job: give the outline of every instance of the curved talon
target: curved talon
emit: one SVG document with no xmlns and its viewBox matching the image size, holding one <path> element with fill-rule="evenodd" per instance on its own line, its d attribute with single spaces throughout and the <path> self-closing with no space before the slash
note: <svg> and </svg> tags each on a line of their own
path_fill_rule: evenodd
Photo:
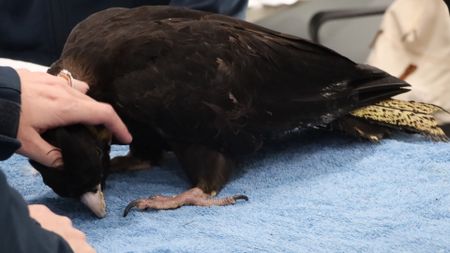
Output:
<svg viewBox="0 0 450 253">
<path fill-rule="evenodd" d="M 244 195 L 240 194 L 242 195 L 235 195 L 232 197 L 235 201 L 241 199 L 247 201 L 249 200 L 248 196 Z"/>
<path fill-rule="evenodd" d="M 137 206 L 139 202 L 139 200 L 134 200 L 132 201 L 128 204 L 124 210 L 123 215 L 123 217 L 126 217 L 131 209 L 134 207 L 138 207 Z"/>
</svg>

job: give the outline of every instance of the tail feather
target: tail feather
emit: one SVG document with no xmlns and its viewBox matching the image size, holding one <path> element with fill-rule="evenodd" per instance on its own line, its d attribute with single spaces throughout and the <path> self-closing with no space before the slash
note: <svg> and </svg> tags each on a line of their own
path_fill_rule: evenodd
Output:
<svg viewBox="0 0 450 253">
<path fill-rule="evenodd" d="M 357 68 L 360 74 L 360 78 L 352 79 L 350 86 L 353 86 L 352 93 L 358 96 L 358 100 L 360 105 L 372 104 L 376 102 L 391 98 L 393 96 L 409 91 L 410 85 L 406 82 L 395 77 L 379 69 L 369 65 L 362 64 L 358 64 Z"/>
<path fill-rule="evenodd" d="M 383 100 L 400 94 L 409 91 L 409 89 L 401 88 L 394 88 L 390 90 L 388 89 L 383 90 L 383 92 L 381 93 L 377 91 L 372 91 L 372 93 L 367 91 L 359 95 L 359 102 L 362 104 L 372 104 L 374 100 L 375 101 L 383 101 Z"/>
<path fill-rule="evenodd" d="M 448 112 L 444 109 L 436 105 L 431 104 L 412 101 L 405 101 L 393 99 L 389 99 L 391 100 L 386 100 L 376 104 L 378 106 L 384 107 L 387 108 L 397 109 L 403 111 L 408 111 L 416 113 L 425 114 L 434 114 L 440 112 Z"/>
<path fill-rule="evenodd" d="M 438 123 L 434 116 L 435 113 L 446 111 L 441 108 L 431 104 L 409 101 L 405 101 L 392 99 L 388 99 L 371 105 L 360 108 L 351 112 L 351 115 L 358 118 L 362 118 L 375 123 L 402 130 L 410 131 L 428 136 L 435 140 L 445 141 L 448 139 L 443 130 L 438 125 Z"/>
</svg>

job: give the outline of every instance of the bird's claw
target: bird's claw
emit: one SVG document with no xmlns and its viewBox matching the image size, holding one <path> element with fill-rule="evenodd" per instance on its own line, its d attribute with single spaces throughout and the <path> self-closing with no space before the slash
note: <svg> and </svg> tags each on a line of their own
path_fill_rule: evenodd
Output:
<svg viewBox="0 0 450 253">
<path fill-rule="evenodd" d="M 205 206 L 222 206 L 234 204 L 238 200 L 243 200 L 247 201 L 250 199 L 245 195 L 235 195 L 230 197 L 222 198 L 211 198 L 209 194 L 204 193 L 200 188 L 194 188 L 175 196 L 171 197 L 164 196 L 158 195 L 154 196 L 144 199 L 139 199 L 131 201 L 126 207 L 123 214 L 123 217 L 126 217 L 132 208 L 137 208 L 140 210 L 146 210 L 151 209 L 160 210 L 175 209 L 180 207 L 184 205 Z"/>
<path fill-rule="evenodd" d="M 243 200 L 247 201 L 249 200 L 248 196 L 244 195 L 235 195 L 232 197 L 235 201 L 238 200 Z"/>
<path fill-rule="evenodd" d="M 137 207 L 139 200 L 134 200 L 132 201 L 128 204 L 124 210 L 123 215 L 123 217 L 126 217 L 131 209 L 135 207 Z"/>
</svg>

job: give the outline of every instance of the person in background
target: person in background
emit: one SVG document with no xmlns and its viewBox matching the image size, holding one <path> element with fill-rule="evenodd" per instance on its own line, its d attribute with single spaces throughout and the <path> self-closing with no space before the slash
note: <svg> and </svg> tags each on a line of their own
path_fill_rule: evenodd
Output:
<svg viewBox="0 0 450 253">
<path fill-rule="evenodd" d="M 130 143 L 132 138 L 125 125 L 110 105 L 98 102 L 87 96 L 88 84 L 73 79 L 73 88 L 69 86 L 66 79 L 44 73 L 13 69 L 9 67 L 0 66 L 0 160 L 6 160 L 15 152 L 49 166 L 60 156 L 60 152 L 49 152 L 56 149 L 41 138 L 41 134 L 51 128 L 78 123 L 95 125 L 102 124 L 112 131 L 118 140 L 126 144 Z M 111 7 L 136 7 L 142 5 L 168 5 L 181 6 L 229 15 L 239 18 L 244 18 L 248 0 L 229 0 L 225 1 L 213 0 L 146 0 L 137 1 L 115 0 L 111 1 L 101 0 L 97 1 L 85 0 L 50 1 L 35 0 L 25 1 L 16 1 L 0 0 L 0 57 L 26 61 L 48 66 L 59 57 L 66 39 L 72 28 L 79 22 L 94 12 Z M 27 205 L 22 196 L 7 183 L 4 173 L 0 170 L 0 252 L 37 252 L 41 253 L 52 252 L 96 252 L 87 241 L 84 233 L 73 227 L 69 218 L 55 214 L 43 205 Z"/>
<path fill-rule="evenodd" d="M 248 3 L 248 0 L 138 0 L 134 1 L 124 0 L 68 0 L 62 1 L 40 0 L 16 1 L 0 0 L 0 58 L 7 58 L 31 62 L 48 66 L 59 58 L 61 52 L 64 44 L 70 32 L 75 25 L 90 15 L 98 11 L 112 7 L 122 7 L 131 8 L 144 5 L 168 5 L 185 7 L 222 14 L 244 19 Z"/>
<path fill-rule="evenodd" d="M 373 43 L 367 63 L 383 70 L 411 84 L 411 91 L 397 96 L 399 99 L 418 101 L 435 104 L 450 112 L 450 109 L 450 35 L 450 0 L 394 0 L 386 11 L 379 29 Z M 450 117 L 445 114 L 439 114 L 438 120 L 445 133 L 450 137 Z"/>
</svg>

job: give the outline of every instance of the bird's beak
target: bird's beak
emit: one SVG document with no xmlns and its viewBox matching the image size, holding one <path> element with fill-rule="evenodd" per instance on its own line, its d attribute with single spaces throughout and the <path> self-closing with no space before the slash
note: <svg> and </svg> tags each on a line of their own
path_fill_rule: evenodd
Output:
<svg viewBox="0 0 450 253">
<path fill-rule="evenodd" d="M 82 203 L 86 205 L 97 217 L 102 218 L 106 216 L 106 205 L 103 193 L 101 189 L 100 185 L 97 185 L 97 189 L 96 193 L 88 192 L 82 195 L 80 199 Z"/>
</svg>

